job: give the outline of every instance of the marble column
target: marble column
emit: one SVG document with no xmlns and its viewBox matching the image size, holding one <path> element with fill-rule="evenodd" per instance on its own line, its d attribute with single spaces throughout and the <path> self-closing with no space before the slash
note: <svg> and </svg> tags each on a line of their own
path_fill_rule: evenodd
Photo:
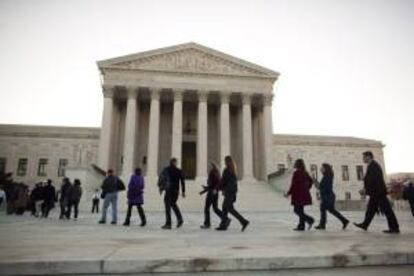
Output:
<svg viewBox="0 0 414 276">
<path fill-rule="evenodd" d="M 98 166 L 105 171 L 111 168 L 111 158 L 112 136 L 113 122 L 114 102 L 113 95 L 114 97 L 113 87 L 104 86 L 103 89 L 104 100 L 103 105 L 103 113 L 101 127 L 99 144 L 98 161 Z"/>
<path fill-rule="evenodd" d="M 220 97 L 221 102 L 220 109 L 220 160 L 221 168 L 223 169 L 225 164 L 224 162 L 224 158 L 228 155 L 230 155 L 230 124 L 229 95 L 227 94 L 221 94 Z"/>
<path fill-rule="evenodd" d="M 208 102 L 207 104 L 208 96 L 208 91 L 199 91 L 198 94 L 199 101 L 198 102 L 198 116 L 197 139 L 197 174 L 196 178 L 200 181 L 205 181 L 207 178 L 207 170 L 208 148 L 207 144 L 208 134 Z"/>
<path fill-rule="evenodd" d="M 178 167 L 181 167 L 182 151 L 182 123 L 183 113 L 182 115 L 183 107 L 183 91 L 177 90 L 179 91 L 173 91 L 174 95 L 173 115 L 172 122 L 172 147 L 171 151 L 172 157 L 177 158 L 177 163 Z"/>
<path fill-rule="evenodd" d="M 272 118 L 272 106 L 273 94 L 267 94 L 263 96 L 263 105 L 264 103 L 263 110 L 263 139 L 264 147 L 263 145 L 264 152 L 263 157 L 264 155 L 264 164 L 265 172 L 264 179 L 267 180 L 267 176 L 276 169 L 272 167 L 273 165 L 272 159 L 273 147 L 273 141 Z"/>
<path fill-rule="evenodd" d="M 151 178 L 155 178 L 158 174 L 158 160 L 159 138 L 160 112 L 160 90 L 152 90 L 151 93 L 150 116 L 149 121 L 149 134 L 148 143 L 147 166 L 147 177 Z"/>
<path fill-rule="evenodd" d="M 127 176 L 131 174 L 135 168 L 135 152 L 136 140 L 137 118 L 138 111 L 137 108 L 137 91 L 136 87 L 127 87 L 127 97 L 128 95 L 127 103 L 125 125 L 124 143 L 123 154 L 123 168 L 122 172 L 123 176 Z"/>
<path fill-rule="evenodd" d="M 242 135 L 243 143 L 243 180 L 253 180 L 253 155 L 252 132 L 252 126 L 251 103 L 251 96 L 247 94 L 242 96 L 242 105 L 243 103 L 242 112 L 242 118 L 243 120 L 242 125 L 242 129 L 243 137 Z"/>
</svg>

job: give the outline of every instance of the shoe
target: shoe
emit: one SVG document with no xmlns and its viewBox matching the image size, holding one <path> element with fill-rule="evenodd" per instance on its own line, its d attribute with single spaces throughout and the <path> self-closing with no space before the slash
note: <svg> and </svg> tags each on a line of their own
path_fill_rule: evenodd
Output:
<svg viewBox="0 0 414 276">
<path fill-rule="evenodd" d="M 106 221 L 102 220 L 101 220 L 97 223 L 102 224 L 106 224 Z"/>
<path fill-rule="evenodd" d="M 296 227 L 298 228 L 294 228 L 293 231 L 303 231 L 306 229 L 302 228 Z"/>
<path fill-rule="evenodd" d="M 130 226 L 130 222 L 124 222 L 123 225 L 126 226 Z"/>
<path fill-rule="evenodd" d="M 222 226 L 218 226 L 220 227 L 215 228 L 215 230 L 220 231 L 226 231 L 227 229 L 227 227 Z"/>
<path fill-rule="evenodd" d="M 210 227 L 210 225 L 201 225 L 200 228 L 203 229 L 209 229 Z"/>
<path fill-rule="evenodd" d="M 161 227 L 161 229 L 165 229 L 170 230 L 172 228 L 171 225 L 169 225 L 165 224 L 165 225 Z"/>
<path fill-rule="evenodd" d="M 400 233 L 399 229 L 391 229 L 389 230 L 384 230 L 383 233 L 390 234 L 399 234 Z"/>
<path fill-rule="evenodd" d="M 246 229 L 250 222 L 248 221 L 246 221 L 246 222 L 242 224 L 242 228 L 241 230 L 243 233 L 245 229 Z"/>
<path fill-rule="evenodd" d="M 225 224 L 225 228 L 228 228 L 231 222 L 231 219 L 228 218 Z"/>
<path fill-rule="evenodd" d="M 311 229 L 314 223 L 314 220 L 313 220 L 309 223 L 308 228 L 308 230 L 312 230 Z"/>
<path fill-rule="evenodd" d="M 112 225 L 116 225 L 118 223 L 116 221 L 112 221 L 111 224 Z"/>
<path fill-rule="evenodd" d="M 315 229 L 320 230 L 325 230 L 325 226 L 319 225 L 315 227 Z"/>
<path fill-rule="evenodd" d="M 343 228 L 341 229 L 345 230 L 347 227 L 349 223 L 349 221 L 347 221 L 343 223 Z"/>
<path fill-rule="evenodd" d="M 177 221 L 177 226 L 175 227 L 179 228 L 183 225 L 183 221 L 179 221 L 178 223 Z"/>
<path fill-rule="evenodd" d="M 141 221 L 140 227 L 144 227 L 146 225 L 146 221 L 142 222 Z"/>
<path fill-rule="evenodd" d="M 353 223 L 355 226 L 365 231 L 367 231 L 367 227 L 361 223 L 360 224 L 356 223 Z"/>
</svg>

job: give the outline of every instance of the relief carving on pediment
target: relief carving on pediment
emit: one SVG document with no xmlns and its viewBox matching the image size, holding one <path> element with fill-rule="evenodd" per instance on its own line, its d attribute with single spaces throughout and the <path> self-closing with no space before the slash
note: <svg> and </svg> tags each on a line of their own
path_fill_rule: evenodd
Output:
<svg viewBox="0 0 414 276">
<path fill-rule="evenodd" d="M 257 70 L 211 55 L 195 49 L 188 49 L 170 53 L 147 57 L 115 64 L 114 66 L 120 68 L 152 70 L 185 72 L 204 73 L 224 74 L 229 75 L 240 75 L 261 76 L 265 75 Z"/>
</svg>

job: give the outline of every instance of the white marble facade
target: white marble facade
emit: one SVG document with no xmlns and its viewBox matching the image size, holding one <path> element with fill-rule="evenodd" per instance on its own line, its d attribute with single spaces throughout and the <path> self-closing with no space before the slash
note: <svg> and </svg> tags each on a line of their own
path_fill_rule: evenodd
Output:
<svg viewBox="0 0 414 276">
<path fill-rule="evenodd" d="M 278 170 L 280 166 L 289 167 L 295 158 L 303 158 L 309 167 L 315 164 L 318 170 L 323 162 L 332 163 L 336 174 L 336 189 L 339 199 L 350 193 L 352 199 L 358 199 L 358 192 L 362 184 L 357 175 L 357 166 L 362 166 L 361 153 L 371 149 L 384 167 L 383 146 L 381 142 L 357 138 L 287 135 L 274 135 L 272 128 L 272 104 L 274 84 L 278 77 L 278 73 L 194 43 L 180 45 L 97 62 L 101 73 L 104 103 L 101 128 L 82 128 L 0 125 L 0 171 L 13 172 L 16 180 L 30 184 L 49 178 L 60 183 L 59 166 L 60 159 L 67 159 L 66 168 L 89 168 L 92 163 L 104 169 L 113 168 L 119 175 L 128 176 L 135 167 L 141 167 L 147 176 L 155 178 L 172 156 L 178 158 L 180 166 L 184 169 L 188 178 L 202 180 L 206 178 L 208 162 L 214 161 L 221 166 L 225 155 L 231 154 L 236 161 L 241 180 L 266 180 L 268 175 Z M 19 159 L 27 159 L 27 168 L 24 175 L 17 175 Z M 47 159 L 46 172 L 39 175 L 39 159 Z M 348 166 L 348 180 L 342 180 L 343 166 Z"/>
</svg>

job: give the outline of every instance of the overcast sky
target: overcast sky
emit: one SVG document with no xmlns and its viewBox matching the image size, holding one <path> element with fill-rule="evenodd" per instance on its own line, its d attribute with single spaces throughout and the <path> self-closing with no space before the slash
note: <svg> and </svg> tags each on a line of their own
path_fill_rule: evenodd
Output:
<svg viewBox="0 0 414 276">
<path fill-rule="evenodd" d="M 237 1 L 211 0 L 205 1 L 185 0 L 147 1 L 37 1 L 1 0 L 0 5 L 0 123 L 78 126 L 101 126 L 102 97 L 96 61 L 132 53 L 193 41 L 282 73 L 274 92 L 273 125 L 275 133 L 330 135 L 352 136 L 380 140 L 385 144 L 385 159 L 388 172 L 414 171 L 414 1 L 406 0 L 335 0 Z"/>
</svg>

